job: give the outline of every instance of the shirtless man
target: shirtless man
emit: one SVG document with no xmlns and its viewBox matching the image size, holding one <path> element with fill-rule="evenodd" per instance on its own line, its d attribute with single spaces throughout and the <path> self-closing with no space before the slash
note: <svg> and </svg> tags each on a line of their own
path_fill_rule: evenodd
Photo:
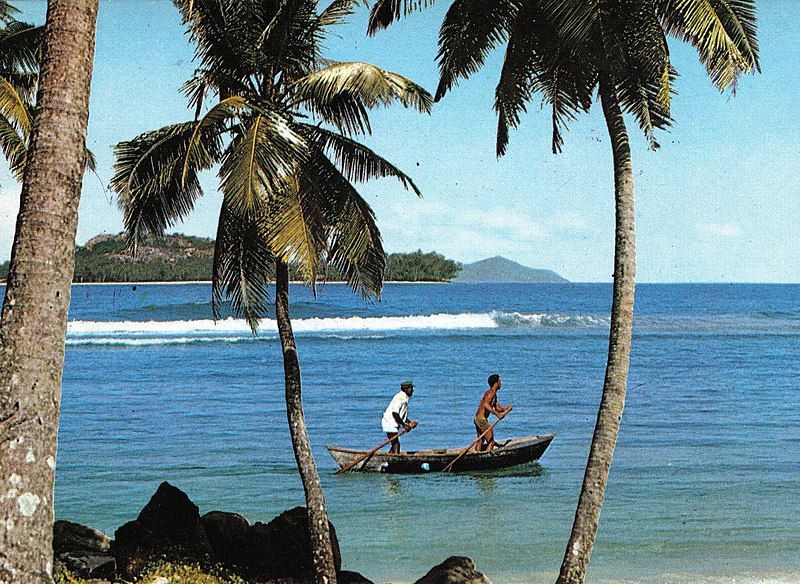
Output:
<svg viewBox="0 0 800 584">
<path fill-rule="evenodd" d="M 476 451 L 492 451 L 495 445 L 493 430 L 488 420 L 489 414 L 493 414 L 501 420 L 511 407 L 498 404 L 497 393 L 502 384 L 499 374 L 492 374 L 488 379 L 489 389 L 484 393 L 473 421 L 479 438 L 485 431 L 490 430 L 483 438 L 480 443 L 476 445 Z"/>
</svg>

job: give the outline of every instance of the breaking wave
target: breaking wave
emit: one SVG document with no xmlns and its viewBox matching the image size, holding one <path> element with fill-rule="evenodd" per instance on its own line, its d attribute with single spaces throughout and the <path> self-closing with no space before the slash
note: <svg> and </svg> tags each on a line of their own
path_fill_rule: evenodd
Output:
<svg viewBox="0 0 800 584">
<path fill-rule="evenodd" d="M 386 333 L 409 331 L 459 331 L 501 329 L 573 328 L 599 328 L 608 326 L 608 318 L 601 317 L 557 314 L 529 314 L 498 312 L 482 313 L 443 314 L 405 316 L 300 318 L 293 321 L 293 330 L 299 335 L 311 335 L 344 340 L 355 339 L 384 338 Z M 68 325 L 68 345 L 123 345 L 127 346 L 213 342 L 238 342 L 253 339 L 248 326 L 243 319 L 226 318 L 215 322 L 209 319 L 162 321 L 71 321 Z M 277 334 L 276 321 L 264 318 L 259 325 L 260 337 L 271 338 Z"/>
</svg>

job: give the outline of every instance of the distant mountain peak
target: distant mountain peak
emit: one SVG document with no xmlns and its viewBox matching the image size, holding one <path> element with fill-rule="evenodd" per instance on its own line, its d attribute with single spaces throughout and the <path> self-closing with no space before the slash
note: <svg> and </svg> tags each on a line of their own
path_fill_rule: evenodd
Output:
<svg viewBox="0 0 800 584">
<path fill-rule="evenodd" d="M 569 282 L 567 280 L 552 270 L 530 268 L 501 256 L 496 256 L 464 265 L 462 271 L 453 281 L 458 282 L 519 282 L 548 283 Z"/>
</svg>

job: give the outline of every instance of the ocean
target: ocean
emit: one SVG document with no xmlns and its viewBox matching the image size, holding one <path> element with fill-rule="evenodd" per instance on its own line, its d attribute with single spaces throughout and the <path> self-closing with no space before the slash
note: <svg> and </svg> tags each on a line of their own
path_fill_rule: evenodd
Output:
<svg viewBox="0 0 800 584">
<path fill-rule="evenodd" d="M 554 582 L 569 533 L 595 419 L 605 367 L 611 288 L 609 284 L 387 284 L 381 302 L 367 302 L 344 285 L 328 284 L 316 292 L 292 286 L 293 318 L 303 373 L 305 413 L 331 516 L 340 539 L 344 565 L 382 584 L 412 582 L 449 555 L 469 555 L 495 584 Z M 590 570 L 590 582 L 800 582 L 800 285 L 646 285 L 638 287 L 634 340 L 627 403 Z M 230 315 L 213 323 L 208 284 L 162 285 L 75 285 L 72 297 L 63 386 L 55 514 L 108 531 L 134 518 L 161 481 L 167 480 L 187 492 L 203 512 L 218 509 L 240 512 L 253 521 L 265 521 L 305 500 L 291 450 L 283 402 L 283 373 L 274 321 L 265 320 L 257 337 Z M 398 476 L 352 474 L 334 477 L 335 465 L 323 446 L 330 444 L 367 448 L 384 439 L 379 423 L 384 408 L 405 378 L 416 384 L 409 411 L 420 426 L 401 440 L 405 449 L 467 445 L 473 438 L 473 415 L 489 374 L 498 372 L 504 381 L 499 400 L 516 408 L 497 428 L 498 438 L 558 432 L 540 463 L 498 473 Z"/>
</svg>

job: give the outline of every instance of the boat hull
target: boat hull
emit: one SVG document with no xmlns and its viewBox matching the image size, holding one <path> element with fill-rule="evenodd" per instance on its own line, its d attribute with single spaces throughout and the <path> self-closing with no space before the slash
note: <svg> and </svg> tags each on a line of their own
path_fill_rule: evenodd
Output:
<svg viewBox="0 0 800 584">
<path fill-rule="evenodd" d="M 455 472 L 464 472 L 502 469 L 536 461 L 540 458 L 554 438 L 555 434 L 548 434 L 512 439 L 490 452 L 469 452 L 455 462 L 451 470 Z M 438 450 L 415 451 L 392 454 L 386 451 L 380 451 L 354 466 L 351 471 L 411 474 L 415 473 L 440 472 L 461 453 L 464 449 L 442 449 Z M 341 468 L 364 455 L 366 451 L 332 446 L 326 446 L 327 450 Z"/>
</svg>

